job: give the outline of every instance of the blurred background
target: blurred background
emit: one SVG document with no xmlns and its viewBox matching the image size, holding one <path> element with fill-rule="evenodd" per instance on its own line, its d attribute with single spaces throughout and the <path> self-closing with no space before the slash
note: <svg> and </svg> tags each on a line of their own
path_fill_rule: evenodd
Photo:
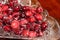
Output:
<svg viewBox="0 0 60 40">
<path fill-rule="evenodd" d="M 50 15 L 56 19 L 59 23 L 60 25 L 60 0 L 38 0 L 41 4 L 43 8 L 47 9 Z"/>
</svg>

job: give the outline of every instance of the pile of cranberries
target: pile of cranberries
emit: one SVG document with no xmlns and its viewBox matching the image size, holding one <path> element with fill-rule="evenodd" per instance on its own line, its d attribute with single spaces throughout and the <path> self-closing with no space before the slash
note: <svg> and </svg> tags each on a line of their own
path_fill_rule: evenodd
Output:
<svg viewBox="0 0 60 40">
<path fill-rule="evenodd" d="M 22 5 L 17 3 L 17 1 L 9 1 L 9 2 L 5 4 L 1 4 L 0 2 L 0 27 L 1 27 L 5 30 L 3 31 L 12 32 L 17 35 L 19 35 L 25 37 L 38 37 L 42 36 L 44 31 L 46 30 L 47 26 L 47 22 L 43 21 L 41 20 L 43 20 L 43 16 L 42 15 L 43 9 L 40 7 L 35 8 L 28 6 L 22 6 Z"/>
</svg>

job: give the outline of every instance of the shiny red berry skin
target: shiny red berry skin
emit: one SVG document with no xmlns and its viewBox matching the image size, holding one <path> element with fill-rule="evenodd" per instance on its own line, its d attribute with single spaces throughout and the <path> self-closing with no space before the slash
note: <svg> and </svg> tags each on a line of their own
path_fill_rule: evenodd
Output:
<svg viewBox="0 0 60 40">
<path fill-rule="evenodd" d="M 41 25 L 40 24 L 36 24 L 34 27 L 34 29 L 37 30 L 35 31 L 40 30 Z"/>
<path fill-rule="evenodd" d="M 41 14 L 36 14 L 35 17 L 37 20 L 42 20 L 43 18 Z"/>
<path fill-rule="evenodd" d="M 0 12 L 2 12 L 2 7 L 0 7 Z"/>
<path fill-rule="evenodd" d="M 28 23 L 27 19 L 23 19 L 20 21 L 20 25 L 23 25 Z"/>
<path fill-rule="evenodd" d="M 32 31 L 29 32 L 29 37 L 34 38 L 32 37 L 36 37 L 37 33 L 36 35 L 36 32 Z"/>
<path fill-rule="evenodd" d="M 0 4 L 0 8 L 2 6 L 1 2 Z"/>
<path fill-rule="evenodd" d="M 2 7 L 2 11 L 4 11 L 8 10 L 8 5 L 3 5 Z"/>
<path fill-rule="evenodd" d="M 22 33 L 22 35 L 28 37 L 29 33 L 29 31 L 27 30 L 23 30 Z"/>
<path fill-rule="evenodd" d="M 17 6 L 12 9 L 15 11 L 19 11 L 20 7 L 19 9 L 19 6 Z"/>
<path fill-rule="evenodd" d="M 27 19 L 31 22 L 32 22 L 36 21 L 35 17 L 34 18 L 33 16 Z"/>
<path fill-rule="evenodd" d="M 13 20 L 11 23 L 12 30 L 13 29 L 19 29 L 19 21 L 17 20 Z"/>
<path fill-rule="evenodd" d="M 44 21 L 41 26 L 43 26 L 41 28 L 43 32 L 46 28 L 47 26 L 47 25 L 46 21 L 45 23 Z"/>
<path fill-rule="evenodd" d="M 26 14 L 26 16 L 32 16 L 33 15 L 31 11 L 27 11 Z"/>
<path fill-rule="evenodd" d="M 11 30 L 10 26 L 3 26 L 3 28 L 4 30 L 10 32 L 8 31 L 12 31 Z"/>
<path fill-rule="evenodd" d="M 36 10 L 38 11 L 36 12 L 42 13 L 40 12 L 44 12 L 43 11 L 42 7 L 38 7 Z"/>
<path fill-rule="evenodd" d="M 27 11 L 31 9 L 30 8 L 29 6 L 23 6 L 23 10 Z"/>
</svg>

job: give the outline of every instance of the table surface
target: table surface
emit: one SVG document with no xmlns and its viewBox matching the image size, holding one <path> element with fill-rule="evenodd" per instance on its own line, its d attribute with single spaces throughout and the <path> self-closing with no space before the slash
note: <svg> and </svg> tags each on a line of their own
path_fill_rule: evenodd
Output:
<svg viewBox="0 0 60 40">
<path fill-rule="evenodd" d="M 50 16 L 54 17 L 59 23 L 60 25 L 60 0 L 39 0 L 39 1 L 41 4 L 43 8 L 48 10 Z M 10 39 L 0 39 L 1 40 L 12 40 Z M 59 40 L 60 40 L 60 39 L 59 38 Z"/>
</svg>

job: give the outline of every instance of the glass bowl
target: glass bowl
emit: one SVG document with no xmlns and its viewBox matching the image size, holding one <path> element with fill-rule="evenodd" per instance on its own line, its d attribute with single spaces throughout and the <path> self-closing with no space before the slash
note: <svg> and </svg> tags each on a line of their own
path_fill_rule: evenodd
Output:
<svg viewBox="0 0 60 40">
<path fill-rule="evenodd" d="M 22 37 L 23 36 L 16 35 L 12 33 L 9 33 L 5 31 L 0 27 L 0 29 L 1 31 L 0 31 L 0 38 L 11 38 L 11 39 L 24 39 L 24 40 L 56 40 L 60 38 L 60 28 L 58 22 L 56 21 L 56 19 L 53 18 L 54 18 L 48 15 L 48 12 L 45 9 L 43 13 L 44 16 L 46 16 L 46 19 L 42 20 L 48 22 L 48 28 L 45 30 L 44 35 L 42 37 L 37 37 L 37 38 L 26 38 L 26 37 Z M 47 20 L 46 19 L 47 19 Z"/>
</svg>

